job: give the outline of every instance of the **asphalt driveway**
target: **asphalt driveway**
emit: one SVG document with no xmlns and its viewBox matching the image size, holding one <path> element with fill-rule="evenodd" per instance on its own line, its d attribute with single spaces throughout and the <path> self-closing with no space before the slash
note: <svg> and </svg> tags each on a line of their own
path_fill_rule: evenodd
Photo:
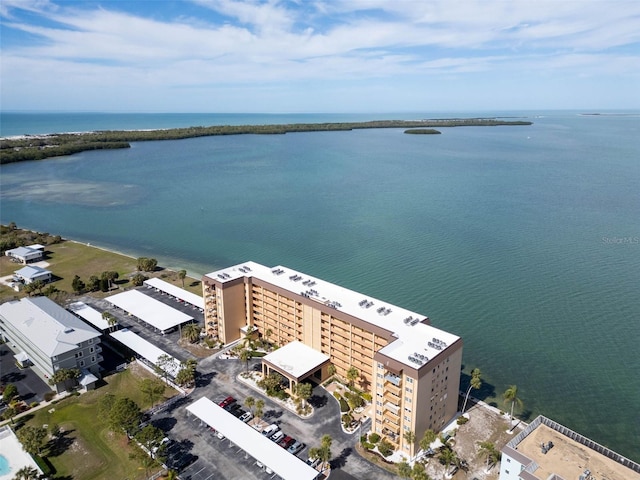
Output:
<svg viewBox="0 0 640 480">
<path fill-rule="evenodd" d="M 11 383 L 17 387 L 20 398 L 28 404 L 35 402 L 40 402 L 44 401 L 44 395 L 52 390 L 50 386 L 43 381 L 32 369 L 33 367 L 23 369 L 19 369 L 16 364 L 14 355 L 19 352 L 14 352 L 7 343 L 0 345 L 0 382 L 4 385 Z"/>
</svg>

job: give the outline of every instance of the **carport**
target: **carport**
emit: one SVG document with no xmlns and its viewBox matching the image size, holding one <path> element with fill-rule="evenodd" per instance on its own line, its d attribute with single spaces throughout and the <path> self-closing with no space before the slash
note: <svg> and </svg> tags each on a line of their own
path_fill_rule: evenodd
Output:
<svg viewBox="0 0 640 480">
<path fill-rule="evenodd" d="M 306 379 L 310 378 L 316 383 L 320 383 L 325 376 L 324 374 L 330 363 L 330 357 L 298 341 L 293 341 L 265 356 L 262 360 L 262 368 L 264 376 L 268 376 L 271 371 L 275 371 L 282 375 L 289 380 L 289 391 L 291 392 L 296 385 Z"/>
<path fill-rule="evenodd" d="M 163 370 L 175 379 L 180 367 L 180 362 L 176 359 L 135 333 L 125 328 L 110 334 L 110 336 L 130 349 L 134 352 L 142 357 L 152 364 L 157 366 L 159 357 L 164 356 L 169 357 L 170 361 L 163 365 Z"/>
<path fill-rule="evenodd" d="M 133 315 L 164 334 L 170 331 L 180 325 L 194 320 L 194 318 L 148 296 L 137 290 L 131 290 L 105 298 L 109 303 Z"/>
<path fill-rule="evenodd" d="M 204 311 L 204 301 L 203 297 L 176 286 L 163 280 L 154 277 L 144 281 L 144 283 L 148 288 L 152 288 L 172 296 L 186 303 L 196 307 L 203 311 Z"/>
<path fill-rule="evenodd" d="M 217 430 L 234 444 L 241 448 L 252 457 L 275 472 L 278 476 L 285 480 L 314 480 L 319 476 L 319 472 L 294 455 L 290 453 L 267 438 L 253 428 L 241 421 L 204 396 L 185 409 L 211 427 Z"/>
</svg>

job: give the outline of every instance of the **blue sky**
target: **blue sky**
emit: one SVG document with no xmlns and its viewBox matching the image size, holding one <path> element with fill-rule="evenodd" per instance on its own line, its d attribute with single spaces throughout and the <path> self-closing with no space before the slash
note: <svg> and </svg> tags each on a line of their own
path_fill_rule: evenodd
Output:
<svg viewBox="0 0 640 480">
<path fill-rule="evenodd" d="M 155 112 L 366 112 L 579 109 L 589 110 L 640 109 L 640 0 L 268 0 L 100 1 L 2 0 L 0 4 L 1 36 L 0 102 L 3 110 Z"/>
</svg>

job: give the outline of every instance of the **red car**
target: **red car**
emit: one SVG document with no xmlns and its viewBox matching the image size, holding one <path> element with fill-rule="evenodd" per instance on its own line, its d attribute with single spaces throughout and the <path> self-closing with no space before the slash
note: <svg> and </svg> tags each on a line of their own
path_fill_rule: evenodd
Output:
<svg viewBox="0 0 640 480">
<path fill-rule="evenodd" d="M 289 436 L 285 436 L 279 443 L 278 441 L 278 445 L 286 449 L 292 445 L 296 440 L 293 438 Z"/>
<path fill-rule="evenodd" d="M 237 401 L 233 398 L 234 397 L 229 396 L 219 403 L 219 406 L 224 408 L 225 407 Z"/>
</svg>

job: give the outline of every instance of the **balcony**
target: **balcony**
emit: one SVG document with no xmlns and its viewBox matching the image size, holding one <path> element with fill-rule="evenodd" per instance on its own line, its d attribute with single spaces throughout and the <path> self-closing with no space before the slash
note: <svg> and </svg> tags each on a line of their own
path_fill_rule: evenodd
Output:
<svg viewBox="0 0 640 480">
<path fill-rule="evenodd" d="M 383 429 L 383 433 L 385 430 L 387 431 L 386 435 L 393 436 L 394 438 L 400 434 L 400 425 L 397 425 L 390 421 L 385 418 L 383 421 L 384 425 Z"/>
<path fill-rule="evenodd" d="M 395 416 L 399 418 L 399 415 L 400 407 L 390 402 L 385 402 L 383 406 L 386 410 L 387 409 L 392 412 Z"/>
<path fill-rule="evenodd" d="M 385 397 L 387 393 L 389 393 L 396 397 L 400 397 L 402 393 L 402 389 L 390 383 L 386 382 L 385 382 L 384 386 L 385 392 L 384 391 Z"/>
<path fill-rule="evenodd" d="M 394 374 L 388 372 L 384 377 L 386 381 L 391 383 L 397 387 L 399 387 L 400 386 L 402 382 L 401 377 L 398 376 Z"/>
<path fill-rule="evenodd" d="M 399 427 L 400 417 L 392 411 L 386 408 L 383 412 L 383 418 L 389 423 L 390 423 L 395 426 L 398 425 Z"/>
</svg>

